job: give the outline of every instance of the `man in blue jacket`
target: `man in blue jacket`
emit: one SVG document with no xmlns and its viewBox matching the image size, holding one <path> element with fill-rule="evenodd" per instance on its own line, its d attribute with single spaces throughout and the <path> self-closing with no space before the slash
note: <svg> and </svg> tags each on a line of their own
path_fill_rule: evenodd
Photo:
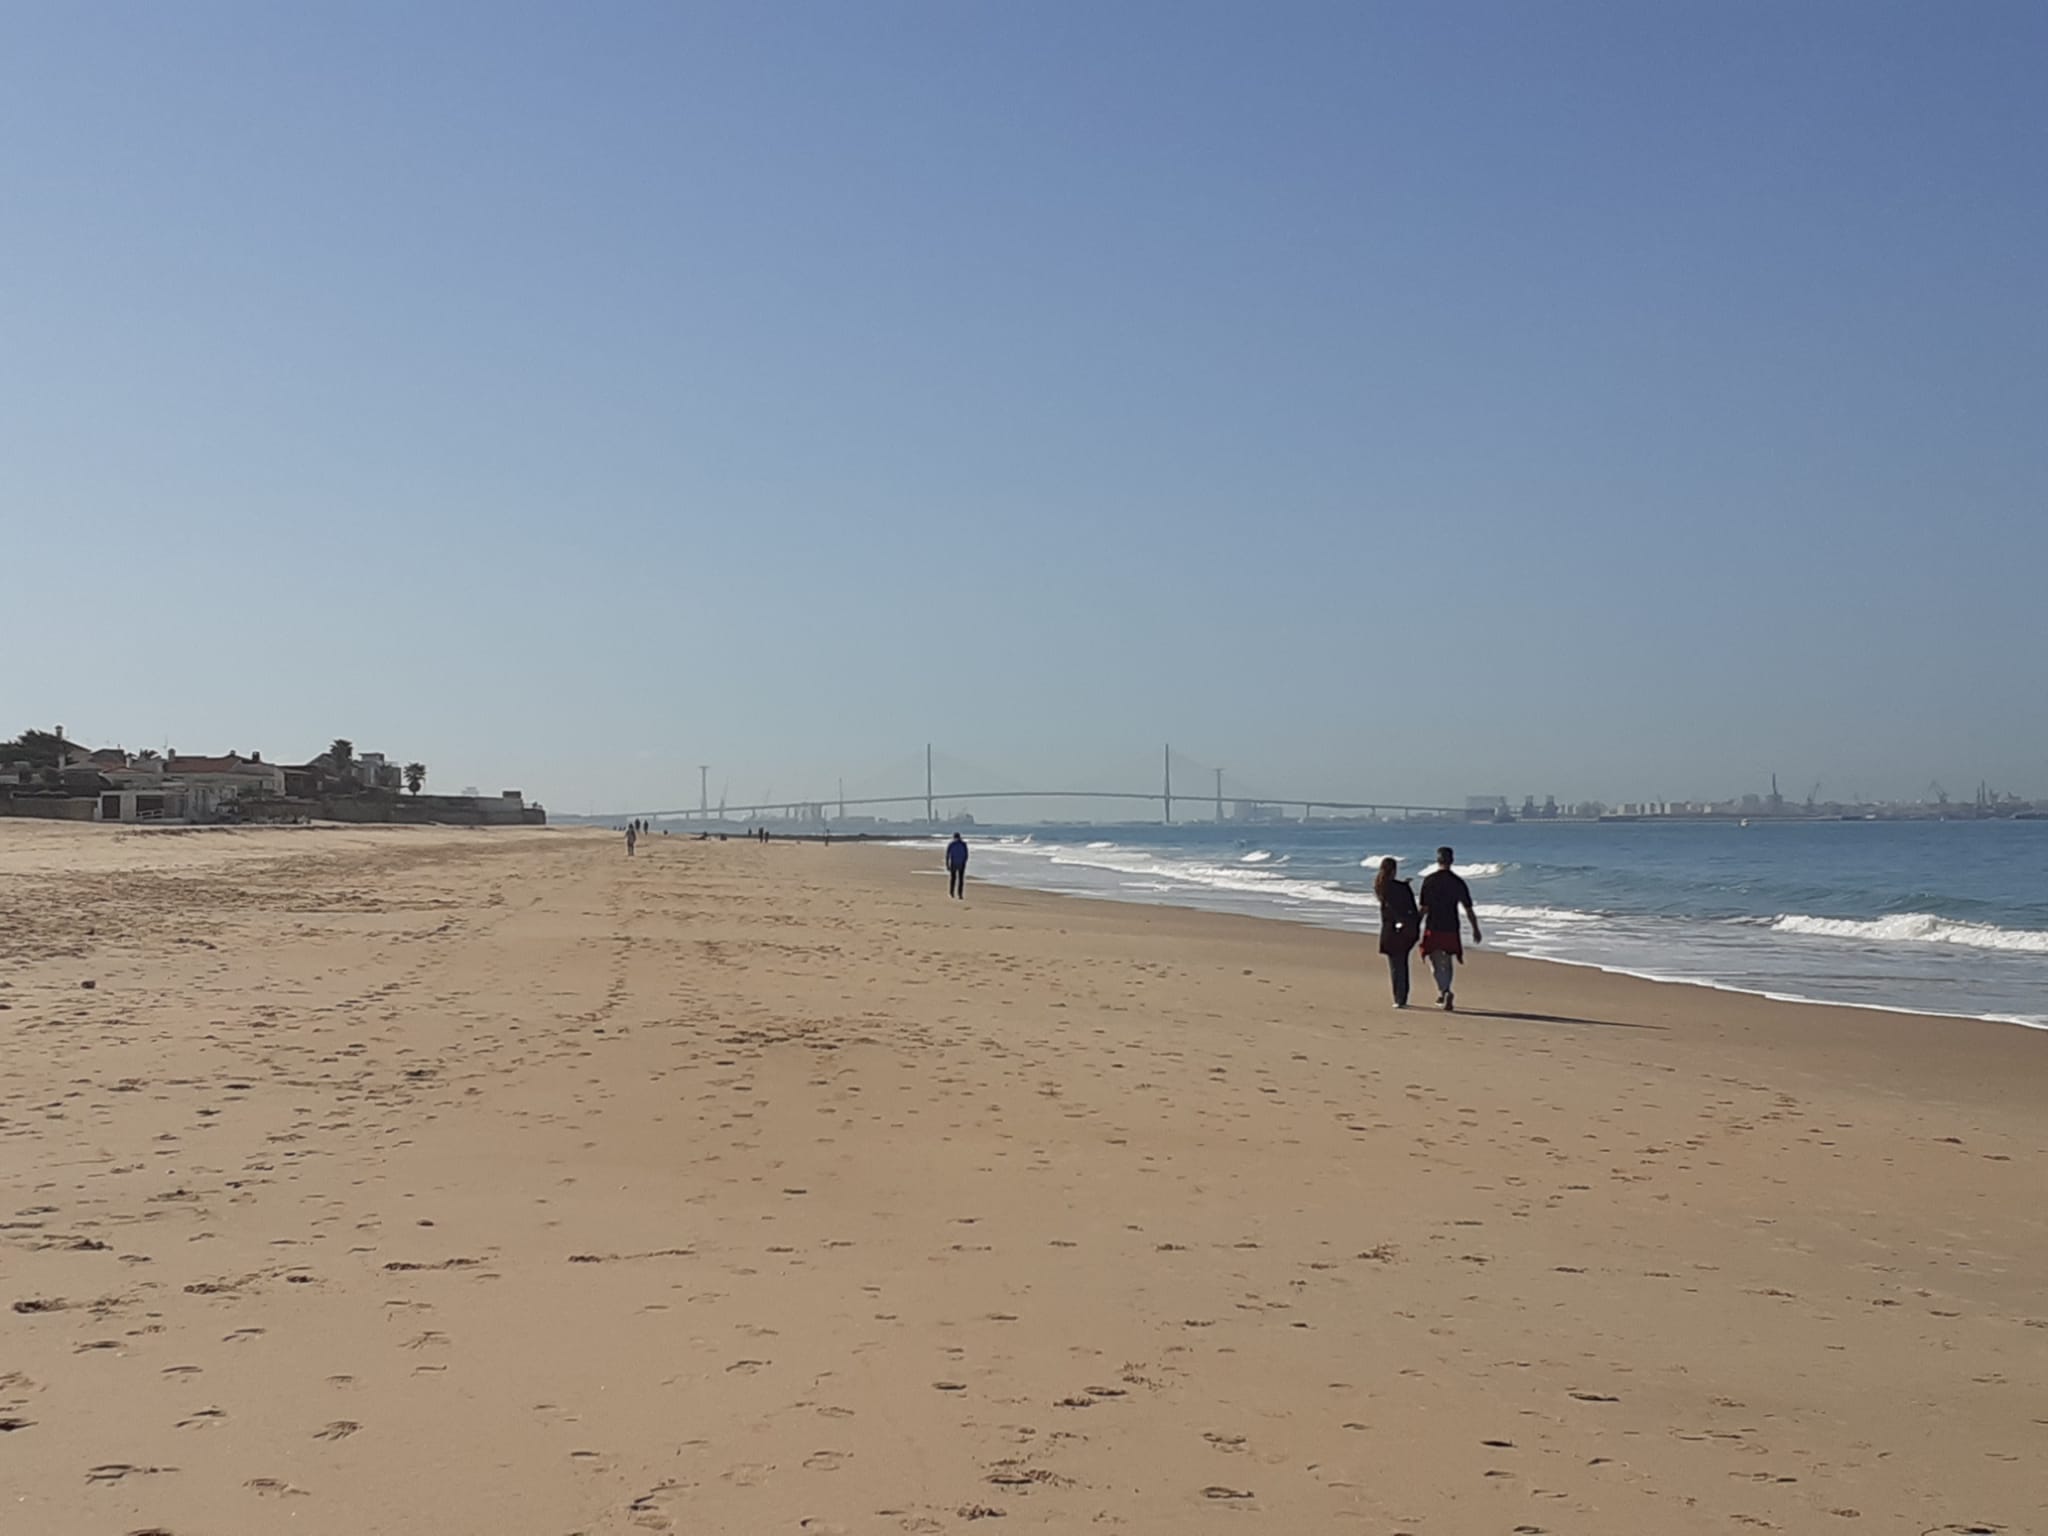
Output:
<svg viewBox="0 0 2048 1536">
<path fill-rule="evenodd" d="M 968 847 L 962 835 L 955 833 L 946 851 L 946 865 L 949 875 L 949 893 L 952 897 L 964 899 L 964 881 L 969 855 Z"/>
</svg>

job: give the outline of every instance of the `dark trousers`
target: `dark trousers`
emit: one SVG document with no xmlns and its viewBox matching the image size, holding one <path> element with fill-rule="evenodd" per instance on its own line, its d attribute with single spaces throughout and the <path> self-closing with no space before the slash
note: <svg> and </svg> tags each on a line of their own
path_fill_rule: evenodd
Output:
<svg viewBox="0 0 2048 1536">
<path fill-rule="evenodd" d="M 1410 987 L 1409 964 L 1411 951 L 1403 949 L 1386 955 L 1391 979 L 1394 999 L 1397 1005 L 1405 1005 L 1409 999 Z"/>
<path fill-rule="evenodd" d="M 949 867 L 949 894 L 953 897 L 964 899 L 964 888 L 965 866 Z"/>
</svg>

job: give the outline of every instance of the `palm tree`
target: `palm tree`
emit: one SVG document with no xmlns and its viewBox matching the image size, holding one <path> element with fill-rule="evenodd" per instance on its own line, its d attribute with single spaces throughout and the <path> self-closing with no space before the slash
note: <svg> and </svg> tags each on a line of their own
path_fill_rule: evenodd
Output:
<svg viewBox="0 0 2048 1536">
<path fill-rule="evenodd" d="M 337 738 L 331 744 L 327 754 L 332 761 L 335 774 L 339 779 L 348 780 L 353 778 L 354 754 L 352 741 L 346 738 Z"/>
<path fill-rule="evenodd" d="M 406 765 L 403 771 L 405 783 L 412 794 L 416 796 L 420 793 L 422 785 L 427 773 L 424 763 L 414 762 Z"/>
<path fill-rule="evenodd" d="M 26 761 L 36 768 L 52 768 L 61 766 L 65 760 L 64 743 L 58 734 L 30 728 L 11 741 L 0 742 L 0 762 Z"/>
</svg>

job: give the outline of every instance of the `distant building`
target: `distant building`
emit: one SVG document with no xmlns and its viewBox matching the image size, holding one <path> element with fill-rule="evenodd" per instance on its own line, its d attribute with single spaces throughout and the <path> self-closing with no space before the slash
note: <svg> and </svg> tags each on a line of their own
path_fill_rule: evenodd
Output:
<svg viewBox="0 0 2048 1536">
<path fill-rule="evenodd" d="M 63 745 L 64 764 L 58 771 L 64 789 L 90 803 L 90 819 L 119 822 L 174 821 L 213 821 L 234 815 L 237 803 L 245 797 L 275 796 L 284 793 L 284 771 L 277 765 L 262 762 L 260 754 L 213 756 L 131 754 L 120 748 L 87 749 L 68 742 Z"/>
<path fill-rule="evenodd" d="M 282 765 L 264 762 L 258 752 L 247 757 L 232 752 L 218 757 L 173 754 L 167 758 L 152 761 L 160 764 L 163 776 L 185 780 L 187 784 L 220 790 L 231 796 L 245 792 L 281 795 L 285 787 L 285 774 Z"/>
<path fill-rule="evenodd" d="M 399 766 L 388 762 L 383 753 L 358 753 L 353 764 L 356 780 L 363 788 L 396 790 L 402 787 L 402 771 Z"/>
<path fill-rule="evenodd" d="M 471 789 L 462 796 L 401 796 L 402 770 L 377 752 L 354 758 L 345 774 L 327 753 L 299 767 L 266 762 L 259 753 L 216 755 L 129 753 L 120 748 L 89 749 L 64 739 L 58 732 L 58 765 L 35 770 L 24 764 L 0 783 L 0 814 L 125 823 L 296 818 L 315 813 L 347 821 L 438 821 L 474 825 L 546 825 L 545 808 L 527 804 L 518 789 L 487 798 Z"/>
<path fill-rule="evenodd" d="M 323 752 L 304 764 L 288 768 L 287 793 L 296 796 L 313 797 L 356 790 L 383 790 L 396 792 L 403 786 L 402 770 L 379 752 L 355 753 L 344 770 L 330 753 Z"/>
</svg>

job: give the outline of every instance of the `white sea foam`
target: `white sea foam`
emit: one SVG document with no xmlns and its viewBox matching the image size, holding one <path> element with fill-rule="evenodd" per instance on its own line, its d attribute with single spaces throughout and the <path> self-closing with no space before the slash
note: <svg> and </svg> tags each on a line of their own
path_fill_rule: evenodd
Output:
<svg viewBox="0 0 2048 1536">
<path fill-rule="evenodd" d="M 1257 896 L 1285 903 L 1377 911 L 1377 899 L 1369 889 L 1349 888 L 1330 881 L 1290 877 L 1279 872 L 1287 857 L 1276 858 L 1267 850 L 1254 850 L 1230 864 L 1214 864 L 1102 841 L 1078 847 L 1052 845 L 1014 851 L 1041 857 L 1056 865 L 1099 870 L 1163 884 L 1138 888 L 1125 883 L 1125 889 L 1198 890 Z M 1561 909 L 1522 907 L 1489 907 L 1489 911 L 1500 917 L 1537 923 L 1575 924 L 1597 921 L 1593 915 Z M 1505 865 L 1476 865 L 1464 872 L 1498 873 Z"/>
<path fill-rule="evenodd" d="M 1506 904 L 1489 903 L 1482 909 L 1488 918 L 1543 925 L 1578 926 L 1610 921 L 1597 914 L 1566 908 L 1530 907 Z"/>
<path fill-rule="evenodd" d="M 2023 953 L 2048 954 L 2048 931 L 2004 928 L 1991 925 L 1962 922 L 1926 913 L 1906 913 L 1871 919 L 1826 918 L 1799 914 L 1780 915 L 1770 925 L 1775 932 L 1884 944 L 1934 944 Z"/>
<path fill-rule="evenodd" d="M 1532 953 L 1530 958 L 1665 984 L 1690 986 L 1741 995 L 1760 996 L 1776 1002 L 1823 1007 L 1846 1007 L 1918 1017 L 1931 1017 L 2010 1024 L 2039 1031 L 2048 1031 L 2048 1016 L 1995 1013 L 1960 1013 L 1929 1007 L 1901 1006 L 1882 1002 L 1823 998 L 1778 990 L 1740 985 L 1710 977 L 1673 973 L 1557 954 Z"/>
<path fill-rule="evenodd" d="M 1499 876 L 1510 866 L 1502 863 L 1479 862 L 1454 865 L 1457 872 L 1468 879 L 1485 879 Z M 1423 877 L 1434 868 L 1434 860 L 1430 858 L 1418 858 L 1402 861 L 1407 878 Z M 1374 854 L 1360 860 L 1360 867 L 1376 870 L 1383 859 L 1390 857 L 1401 859 L 1398 855 Z"/>
</svg>

